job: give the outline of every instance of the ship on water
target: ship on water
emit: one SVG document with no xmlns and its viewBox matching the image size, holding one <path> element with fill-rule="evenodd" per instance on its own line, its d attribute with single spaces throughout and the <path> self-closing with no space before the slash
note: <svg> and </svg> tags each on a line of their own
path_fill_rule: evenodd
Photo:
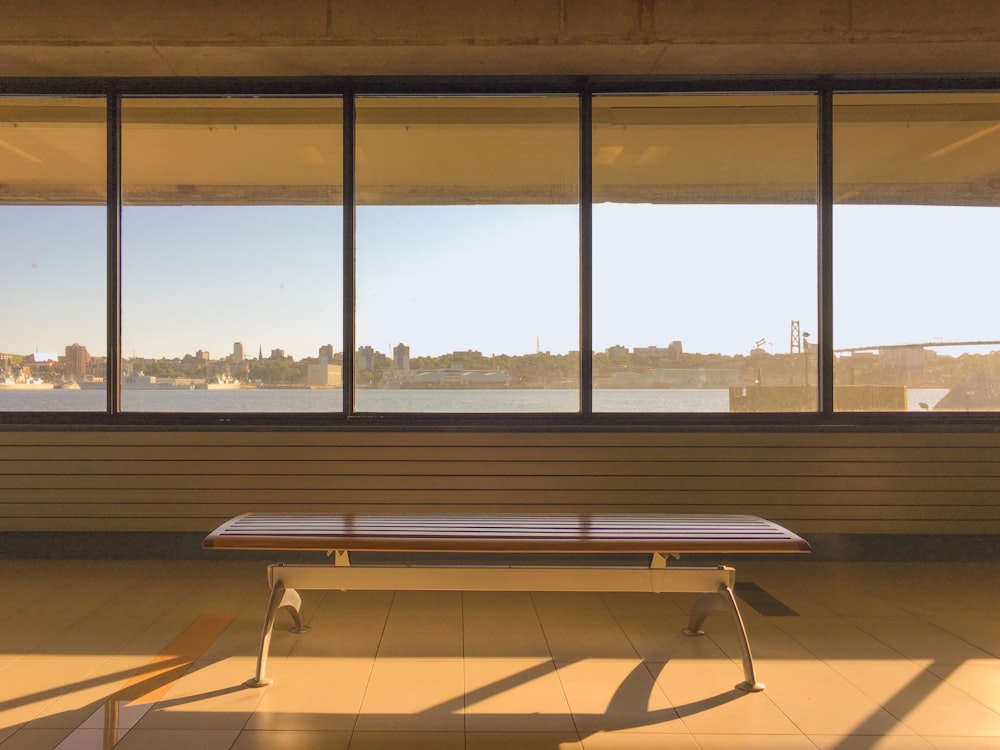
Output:
<svg viewBox="0 0 1000 750">
<path fill-rule="evenodd" d="M 0 383 L 0 390 L 51 390 L 55 388 L 55 384 L 43 381 L 37 378 L 24 378 L 16 380 L 12 378 L 4 378 Z"/>
<path fill-rule="evenodd" d="M 181 378 L 169 378 L 159 379 L 155 376 L 151 376 L 140 373 L 125 376 L 122 381 L 122 390 L 192 390 L 196 387 L 194 381 Z M 81 390 L 102 390 L 107 388 L 106 382 L 102 379 L 77 381 Z"/>
</svg>

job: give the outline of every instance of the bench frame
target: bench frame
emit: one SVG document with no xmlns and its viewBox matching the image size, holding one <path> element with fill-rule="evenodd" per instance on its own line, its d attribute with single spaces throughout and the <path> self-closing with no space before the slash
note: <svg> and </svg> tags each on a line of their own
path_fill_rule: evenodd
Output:
<svg viewBox="0 0 1000 750">
<path fill-rule="evenodd" d="M 701 627 L 707 615 L 727 611 L 733 618 L 741 651 L 744 680 L 735 686 L 741 690 L 756 693 L 766 686 L 757 680 L 746 629 L 734 596 L 735 569 L 726 566 L 667 568 L 665 556 L 655 553 L 650 568 L 477 567 L 359 567 L 350 565 L 348 551 L 336 551 L 336 564 L 273 564 L 268 567 L 268 580 L 271 591 L 259 646 L 255 676 L 245 683 L 252 688 L 273 684 L 266 674 L 267 659 L 276 616 L 279 610 L 287 608 L 295 623 L 289 632 L 302 633 L 311 630 L 302 621 L 300 590 L 528 591 L 541 592 L 585 592 L 702 593 L 690 612 L 688 627 L 682 632 L 692 636 L 705 634 Z"/>
<path fill-rule="evenodd" d="M 222 525 L 205 539 L 204 548 L 325 551 L 333 563 L 272 563 L 268 568 L 269 598 L 260 640 L 255 675 L 245 685 L 259 687 L 272 684 L 265 671 L 277 612 L 287 609 L 293 620 L 292 633 L 304 633 L 310 629 L 302 620 L 300 590 L 367 590 L 700 593 L 691 611 L 685 635 L 703 636 L 702 624 L 710 614 L 728 613 L 733 620 L 740 649 L 744 680 L 735 686 L 750 693 L 765 689 L 756 676 L 746 628 L 734 595 L 735 569 L 724 565 L 709 567 L 667 566 L 668 557 L 679 557 L 681 552 L 746 553 L 809 552 L 808 543 L 775 523 L 751 516 L 719 516 L 588 515 L 583 526 L 579 516 L 561 515 L 544 518 L 498 514 L 420 515 L 397 517 L 322 515 L 244 514 Z M 590 567 L 457 565 L 453 566 L 381 565 L 351 565 L 351 551 L 498 553 L 550 552 L 644 552 L 650 554 L 649 567 Z M 477 529 L 476 523 L 495 525 Z"/>
</svg>

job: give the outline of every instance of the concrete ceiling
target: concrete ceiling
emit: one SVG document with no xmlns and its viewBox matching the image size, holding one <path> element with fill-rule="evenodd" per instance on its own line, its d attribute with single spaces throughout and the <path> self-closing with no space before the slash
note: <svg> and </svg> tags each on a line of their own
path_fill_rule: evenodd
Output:
<svg viewBox="0 0 1000 750">
<path fill-rule="evenodd" d="M 1000 18 L 994 0 L 625 0 L 211 0 L 47 0 L 43 2 L 0 0 L 0 76 L 228 76 L 519 75 L 664 75 L 923 74 L 1000 72 Z"/>
</svg>

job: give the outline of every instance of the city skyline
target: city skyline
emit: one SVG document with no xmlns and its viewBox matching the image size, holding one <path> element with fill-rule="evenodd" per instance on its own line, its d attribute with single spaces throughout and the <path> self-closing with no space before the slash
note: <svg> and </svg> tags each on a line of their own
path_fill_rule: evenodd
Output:
<svg viewBox="0 0 1000 750">
<path fill-rule="evenodd" d="M 558 354 L 579 349 L 576 206 L 382 207 L 359 208 L 357 340 L 388 351 L 401 340 L 425 357 L 477 348 L 486 355 L 521 355 L 540 349 Z M 193 338 L 207 351 L 221 351 L 241 339 L 249 350 L 283 348 L 300 360 L 326 342 L 341 350 L 340 207 L 131 207 L 123 225 L 123 357 L 183 357 Z M 595 205 L 593 347 L 664 345 L 682 339 L 688 352 L 745 354 L 760 340 L 773 353 L 786 350 L 789 320 L 798 319 L 816 342 L 815 206 L 665 206 Z M 999 339 L 990 302 L 1000 262 L 994 239 L 1000 208 L 836 206 L 834 220 L 834 348 L 918 341 Z M 0 207 L 6 230 L 0 238 L 0 349 L 20 354 L 60 350 L 66 341 L 87 342 L 95 357 L 104 355 L 106 280 L 103 207 Z"/>
</svg>

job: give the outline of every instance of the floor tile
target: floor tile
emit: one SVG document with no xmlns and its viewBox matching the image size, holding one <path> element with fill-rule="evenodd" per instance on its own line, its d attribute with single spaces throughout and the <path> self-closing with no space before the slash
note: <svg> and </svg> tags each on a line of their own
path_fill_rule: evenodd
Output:
<svg viewBox="0 0 1000 750">
<path fill-rule="evenodd" d="M 375 663 L 362 704 L 356 727 L 357 731 L 427 731 L 464 732 L 464 670 L 462 660 L 377 659 Z"/>
<path fill-rule="evenodd" d="M 52 750 L 60 744 L 71 730 L 54 728 L 44 729 L 37 729 L 23 728 L 9 736 L 6 740 L 0 741 L 0 749 L 5 750 Z M 104 736 L 95 729 L 93 738 L 98 743 L 91 746 L 100 749 L 100 741 Z M 64 750 L 76 750 L 68 747 Z"/>
<path fill-rule="evenodd" d="M 581 742 L 584 750 L 701 750 L 695 738 L 690 735 L 680 734 L 674 734 L 630 732 L 597 732 L 593 734 L 583 736 Z"/>
<path fill-rule="evenodd" d="M 695 739 L 698 744 L 699 750 L 816 750 L 813 742 L 808 738 L 802 735 L 775 735 L 761 734 L 746 736 L 742 736 L 734 734 L 696 734 Z"/>
<path fill-rule="evenodd" d="M 557 663 L 559 679 L 563 686 L 577 729 L 583 734 L 611 731 L 633 730 L 645 733 L 686 733 L 687 729 L 643 661 L 638 659 L 586 659 L 579 661 Z"/>
<path fill-rule="evenodd" d="M 504 732 L 480 732 L 470 731 L 466 733 L 466 739 L 465 750 L 524 750 L 582 750 L 582 745 L 578 739 L 576 730 L 565 732 L 534 732 L 530 731 Z"/>
<path fill-rule="evenodd" d="M 394 595 L 378 649 L 378 658 L 445 658 L 462 656 L 462 592 L 413 592 L 405 591 Z"/>
<path fill-rule="evenodd" d="M 1000 736 L 1000 714 L 926 670 L 920 663 L 903 660 L 881 661 L 871 660 L 831 662 L 831 666 L 865 693 L 873 698 L 888 712 L 919 734 L 928 735 Z"/>
<path fill-rule="evenodd" d="M 546 731 L 575 732 L 575 727 L 565 695 L 554 665 L 549 661 L 479 660 L 465 660 L 465 729 L 470 732 L 494 731 L 499 732 Z"/>
<path fill-rule="evenodd" d="M 71 729 L 79 726 L 104 705 L 105 701 L 138 673 L 143 666 L 149 663 L 151 656 L 112 656 L 95 668 L 69 690 L 50 703 L 27 725 L 31 728 L 63 727 Z"/>
<path fill-rule="evenodd" d="M 263 697 L 263 689 L 247 688 L 243 683 L 253 672 L 253 660 L 243 657 L 217 661 L 198 660 L 191 669 L 171 686 L 164 695 L 139 722 L 135 727 L 147 730 L 182 730 L 192 727 L 215 730 L 242 729 Z"/>
<path fill-rule="evenodd" d="M 925 738 L 935 750 L 996 750 L 1000 745 L 1000 741 L 995 737 L 979 737 L 929 736 Z"/>
<path fill-rule="evenodd" d="M 960 664 L 934 663 L 927 665 L 927 670 L 964 693 L 970 696 L 994 711 L 1000 713 L 1000 659 L 989 659 L 987 660 L 969 660 Z"/>
<path fill-rule="evenodd" d="M 545 617 L 562 618 L 571 620 L 583 617 L 608 614 L 608 609 L 601 595 L 596 593 L 580 592 L 534 592 L 530 594 L 539 617 Z"/>
<path fill-rule="evenodd" d="M 925 739 L 918 736 L 864 736 L 809 735 L 809 740 L 820 750 L 934 750 L 934 746 Z"/>
<path fill-rule="evenodd" d="M 178 750 L 178 748 L 196 748 L 200 750 L 230 750 L 237 738 L 238 730 L 184 729 L 180 728 L 166 729 L 136 729 L 129 731 L 119 743 L 114 746 L 114 750 Z"/>
<path fill-rule="evenodd" d="M 21 659 L 6 668 L 3 673 L 3 681 L 0 685 L 0 727 L 22 724 L 52 713 L 52 706 L 63 697 L 73 693 L 78 685 L 104 661 L 103 657 L 89 655 L 84 657 L 61 658 L 57 656 L 38 657 Z"/>
<path fill-rule="evenodd" d="M 807 616 L 791 618 L 782 618 L 774 623 L 775 627 L 779 628 L 804 647 L 815 657 L 821 659 L 883 659 L 904 658 L 901 654 L 874 636 L 864 630 L 851 620 L 835 616 L 824 617 Z"/>
<path fill-rule="evenodd" d="M 348 750 L 351 733 L 347 731 L 281 730 L 271 731 L 265 730 L 243 730 L 230 750 Z"/>
<path fill-rule="evenodd" d="M 741 669 L 727 660 L 684 660 L 648 665 L 658 684 L 670 700 L 687 730 L 695 734 L 717 734 L 723 731 L 739 736 L 797 734 L 801 731 L 774 703 L 769 696 L 770 688 L 762 692 L 748 693 L 733 687 L 743 679 Z M 778 675 L 766 675 L 769 679 Z"/>
<path fill-rule="evenodd" d="M 307 592 L 313 595 L 314 603 L 307 613 L 311 631 L 293 638 L 289 655 L 295 657 L 371 658 L 375 656 L 382 638 L 388 612 L 393 600 L 392 592 L 338 591 L 334 592 Z"/>
<path fill-rule="evenodd" d="M 557 661 L 567 661 L 591 658 L 633 658 L 637 656 L 635 649 L 615 619 L 608 613 L 594 615 L 569 617 L 559 616 L 549 613 L 540 617 L 546 640 L 553 659 Z"/>
<path fill-rule="evenodd" d="M 550 659 L 550 652 L 531 595 L 525 592 L 464 592 L 463 597 L 463 649 L 465 658 L 508 658 L 519 659 L 533 658 Z"/>
<path fill-rule="evenodd" d="M 374 659 L 295 658 L 291 656 L 275 674 L 273 684 L 260 689 L 261 697 L 247 723 L 246 728 L 254 730 L 352 730 L 374 666 Z"/>
<path fill-rule="evenodd" d="M 914 617 L 874 618 L 869 616 L 851 619 L 858 627 L 884 643 L 907 658 L 918 660 L 922 659 L 952 663 L 956 663 L 969 659 L 978 659 L 989 658 L 990 654 L 974 646 L 968 642 L 929 623 Z"/>
<path fill-rule="evenodd" d="M 352 735 L 348 750 L 465 750 L 465 737 L 463 732 L 417 731 L 397 731 L 393 732 L 375 731 L 357 731 Z"/>
<path fill-rule="evenodd" d="M 613 617 L 638 656 L 647 660 L 660 661 L 675 658 L 719 658 L 725 656 L 711 638 L 690 636 L 683 632 L 688 625 L 688 616 L 679 612 L 672 604 L 663 608 L 662 612 L 642 610 L 633 606 L 622 606 L 613 599 L 608 603 Z M 665 599 L 646 595 L 646 599 Z"/>
<path fill-rule="evenodd" d="M 914 734 L 907 727 L 864 692 L 826 664 L 809 661 L 771 662 L 768 666 L 766 696 L 805 734 L 863 735 Z"/>
</svg>

